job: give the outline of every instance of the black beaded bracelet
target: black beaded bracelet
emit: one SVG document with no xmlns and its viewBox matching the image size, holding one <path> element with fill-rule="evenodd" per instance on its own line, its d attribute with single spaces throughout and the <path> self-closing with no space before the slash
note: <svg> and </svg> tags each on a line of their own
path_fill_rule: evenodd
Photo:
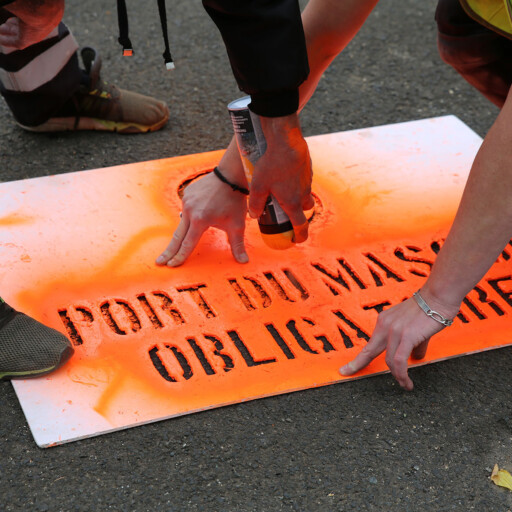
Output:
<svg viewBox="0 0 512 512">
<path fill-rule="evenodd" d="M 227 180 L 227 178 L 222 174 L 218 168 L 219 167 L 215 167 L 213 170 L 214 174 L 224 183 L 231 187 L 233 191 L 237 191 L 245 195 L 249 195 L 249 191 L 247 188 L 234 184 Z"/>
</svg>

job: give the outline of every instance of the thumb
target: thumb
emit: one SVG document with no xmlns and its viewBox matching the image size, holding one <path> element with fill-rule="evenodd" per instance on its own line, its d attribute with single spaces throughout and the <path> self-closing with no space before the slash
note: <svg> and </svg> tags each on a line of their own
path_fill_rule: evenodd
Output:
<svg viewBox="0 0 512 512">
<path fill-rule="evenodd" d="M 339 369 L 339 374 L 346 376 L 351 376 L 367 366 L 372 361 L 386 349 L 386 337 L 384 333 L 376 329 L 368 343 L 363 348 L 355 358 Z"/>
<path fill-rule="evenodd" d="M 427 339 L 419 344 L 418 346 L 413 349 L 411 356 L 414 359 L 423 359 L 425 356 L 427 351 L 429 340 L 429 339 Z"/>
<path fill-rule="evenodd" d="M 20 34 L 19 19 L 15 17 L 10 17 L 5 23 L 0 25 L 0 45 L 1 45 L 7 48 L 17 48 L 20 42 L 21 37 Z"/>
<path fill-rule="evenodd" d="M 302 205 L 303 210 L 308 210 L 312 209 L 315 205 L 315 201 L 313 196 L 311 193 L 304 198 Z"/>
</svg>

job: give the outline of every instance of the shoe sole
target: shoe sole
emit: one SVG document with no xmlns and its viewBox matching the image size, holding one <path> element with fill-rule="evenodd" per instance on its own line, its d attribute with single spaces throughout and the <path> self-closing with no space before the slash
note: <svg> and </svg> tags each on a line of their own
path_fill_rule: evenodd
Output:
<svg viewBox="0 0 512 512">
<path fill-rule="evenodd" d="M 35 378 L 49 374 L 56 370 L 62 366 L 70 359 L 74 352 L 74 350 L 70 345 L 64 349 L 58 362 L 58 363 L 51 367 L 39 370 L 22 372 L 6 372 L 0 373 L 0 381 L 4 380 L 21 379 L 26 379 Z"/>
<path fill-rule="evenodd" d="M 17 124 L 23 129 L 31 132 L 44 133 L 70 131 L 99 131 L 116 132 L 122 134 L 131 134 L 152 132 L 160 129 L 168 122 L 169 116 L 168 114 L 158 122 L 150 126 L 138 123 L 110 121 L 93 118 L 80 118 L 77 126 L 75 126 L 75 118 L 53 118 L 42 124 L 34 127 Z"/>
</svg>

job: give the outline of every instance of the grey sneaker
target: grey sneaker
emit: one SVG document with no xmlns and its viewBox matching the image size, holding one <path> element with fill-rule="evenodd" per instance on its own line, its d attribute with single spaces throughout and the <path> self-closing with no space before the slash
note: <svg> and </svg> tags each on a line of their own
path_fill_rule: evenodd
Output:
<svg viewBox="0 0 512 512">
<path fill-rule="evenodd" d="M 71 357 L 74 351 L 68 339 L 61 333 L 44 325 L 32 318 L 15 310 L 0 298 L 0 380 L 18 378 L 31 378 L 48 374 L 61 366 Z"/>
</svg>

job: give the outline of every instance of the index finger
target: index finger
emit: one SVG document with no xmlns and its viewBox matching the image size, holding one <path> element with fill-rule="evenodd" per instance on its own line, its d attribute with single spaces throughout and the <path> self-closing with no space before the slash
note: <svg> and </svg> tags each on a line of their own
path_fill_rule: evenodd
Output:
<svg viewBox="0 0 512 512">
<path fill-rule="evenodd" d="M 294 233 L 294 237 L 293 241 L 296 243 L 301 243 L 307 240 L 308 237 L 309 223 L 306 219 L 306 222 L 298 226 L 292 224 L 293 226 Z"/>
<path fill-rule="evenodd" d="M 174 233 L 170 242 L 167 247 L 160 255 L 157 259 L 156 262 L 157 265 L 166 265 L 171 258 L 177 253 L 186 234 L 189 228 L 190 221 L 189 221 L 188 217 L 183 216 L 180 221 Z"/>
<path fill-rule="evenodd" d="M 182 241 L 178 251 L 167 263 L 167 266 L 171 267 L 175 267 L 180 265 L 184 263 L 185 261 L 191 254 L 199 242 L 202 235 L 206 229 L 206 227 L 197 227 L 197 224 L 191 223 L 188 230 L 185 235 Z"/>
<path fill-rule="evenodd" d="M 379 332 L 375 332 L 369 341 L 354 359 L 344 366 L 339 369 L 339 373 L 345 376 L 351 376 L 367 366 L 371 362 L 385 350 L 386 346 L 386 335 Z"/>
<path fill-rule="evenodd" d="M 309 223 L 299 202 L 291 206 L 289 205 L 278 203 L 281 208 L 288 217 L 293 227 L 294 233 L 294 242 L 299 243 L 303 242 L 308 239 L 308 235 Z M 273 200 L 277 202 L 277 199 L 273 198 Z"/>
</svg>

